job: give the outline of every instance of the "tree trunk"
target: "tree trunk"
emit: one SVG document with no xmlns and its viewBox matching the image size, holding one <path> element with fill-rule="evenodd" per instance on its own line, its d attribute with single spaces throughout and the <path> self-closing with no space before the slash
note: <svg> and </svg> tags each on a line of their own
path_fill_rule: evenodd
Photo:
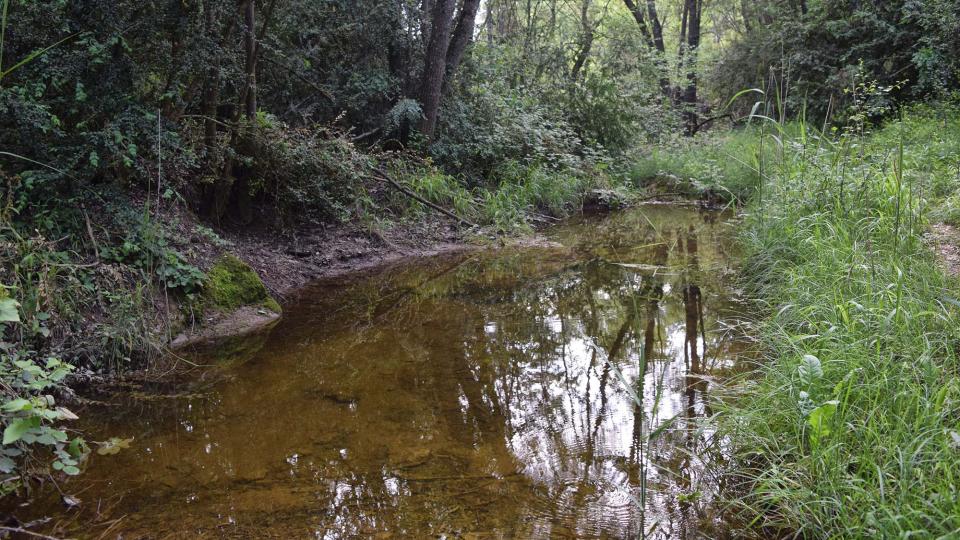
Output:
<svg viewBox="0 0 960 540">
<path fill-rule="evenodd" d="M 685 10 L 688 11 L 686 28 L 687 44 L 686 58 L 684 65 L 686 71 L 687 85 L 683 94 L 683 102 L 686 107 L 684 114 L 686 122 L 686 131 L 689 136 L 696 133 L 699 123 L 699 115 L 697 111 L 697 87 L 698 83 L 697 76 L 697 62 L 701 33 L 702 0 L 685 0 Z"/>
<path fill-rule="evenodd" d="M 667 69 L 664 57 L 665 49 L 662 26 L 657 12 L 655 0 L 646 0 L 647 16 L 650 26 L 649 31 L 641 8 L 632 0 L 624 0 L 641 30 L 645 41 L 655 52 L 655 62 L 661 75 L 659 82 L 663 96 L 670 99 L 674 99 L 674 93 L 666 73 Z"/>
<path fill-rule="evenodd" d="M 466 49 L 472 41 L 480 0 L 463 0 L 456 27 L 453 33 L 446 56 L 445 80 L 444 87 L 446 87 L 452 79 L 461 62 Z"/>
<path fill-rule="evenodd" d="M 455 0 L 436 0 L 433 11 L 430 37 L 426 51 L 425 64 L 420 94 L 420 100 L 423 111 L 423 118 L 421 122 L 420 131 L 430 139 L 434 137 L 441 99 L 447 53 L 450 45 L 450 35 L 455 4 Z"/>
<path fill-rule="evenodd" d="M 664 42 L 662 25 L 658 17 L 655 0 L 647 0 L 648 14 L 651 23 L 653 40 L 655 47 L 661 54 L 665 52 L 665 47 Z"/>
<path fill-rule="evenodd" d="M 639 7 L 633 0 L 624 0 L 627 7 L 633 16 L 637 24 L 640 28 L 644 41 L 649 48 L 653 48 L 654 46 L 653 40 L 642 10 Z"/>
<path fill-rule="evenodd" d="M 245 113 L 248 120 L 255 119 L 257 108 L 257 96 L 256 73 L 257 45 L 255 24 L 256 4 L 256 0 L 246 0 L 244 12 L 245 34 L 245 42 L 246 62 L 245 66 L 246 78 L 245 101 Z"/>
<path fill-rule="evenodd" d="M 677 74 L 679 75 L 684 73 L 684 61 L 685 53 L 688 47 L 687 40 L 687 31 L 691 0 L 684 0 L 682 11 L 680 29 L 680 33 L 678 41 L 678 48 L 677 52 L 678 56 L 677 67 Z"/>
<path fill-rule="evenodd" d="M 591 4 L 591 0 L 583 0 L 581 6 L 581 32 L 579 48 L 575 57 L 570 76 L 571 81 L 577 81 L 580 73 L 589 58 L 594 40 L 594 29 L 589 19 L 589 9 Z"/>
<path fill-rule="evenodd" d="M 430 34 L 431 29 L 430 24 L 431 16 L 435 8 L 434 0 L 422 0 L 420 11 L 420 22 L 421 38 L 423 47 L 426 47 Z"/>
</svg>

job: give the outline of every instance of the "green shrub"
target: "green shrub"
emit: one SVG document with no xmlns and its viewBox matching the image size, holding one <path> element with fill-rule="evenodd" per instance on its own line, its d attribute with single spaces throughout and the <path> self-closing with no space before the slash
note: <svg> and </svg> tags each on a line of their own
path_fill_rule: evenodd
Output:
<svg viewBox="0 0 960 540">
<path fill-rule="evenodd" d="M 244 174 L 249 177 L 247 187 L 249 196 L 273 208 L 281 219 L 291 222 L 301 222 L 311 220 L 344 220 L 350 217 L 350 207 L 364 184 L 364 172 L 369 170 L 371 161 L 369 156 L 361 152 L 347 139 L 320 129 L 293 129 L 274 120 L 259 122 L 253 132 L 254 156 Z"/>
<path fill-rule="evenodd" d="M 85 458 L 89 450 L 81 437 L 70 439 L 61 422 L 78 419 L 69 409 L 57 405 L 52 394 L 63 390 L 65 379 L 74 367 L 52 357 L 40 362 L 33 353 L 24 353 L 6 344 L 0 359 L 0 420 L 3 426 L 3 435 L 0 444 L 0 495 L 6 495 L 33 477 L 48 473 L 50 468 L 72 476 L 80 473 L 79 462 Z M 6 335 L 13 325 L 21 324 L 17 302 L 4 295 L 0 300 L 0 328 Z"/>
<path fill-rule="evenodd" d="M 760 150 L 758 129 L 755 125 L 727 132 L 703 132 L 692 138 L 675 138 L 663 144 L 649 149 L 629 166 L 628 175 L 636 187 L 650 187 L 658 183 L 680 195 L 691 197 L 708 196 L 726 200 L 747 201 L 756 191 L 759 176 L 758 159 Z M 764 155 L 767 160 L 776 153 L 775 143 L 769 142 L 764 149 Z"/>
</svg>

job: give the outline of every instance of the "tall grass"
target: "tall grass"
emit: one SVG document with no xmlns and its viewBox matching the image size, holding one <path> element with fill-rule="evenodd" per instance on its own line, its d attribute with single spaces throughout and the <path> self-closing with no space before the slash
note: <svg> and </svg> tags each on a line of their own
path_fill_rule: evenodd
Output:
<svg viewBox="0 0 960 540">
<path fill-rule="evenodd" d="M 672 194 L 688 197 L 708 196 L 731 201 L 745 202 L 753 195 L 758 184 L 759 170 L 756 146 L 758 130 L 754 125 L 720 134 L 714 132 L 705 133 L 692 138 L 685 137 L 648 150 L 633 161 L 628 174 L 633 184 L 641 187 L 656 184 Z"/>
<path fill-rule="evenodd" d="M 486 184 L 468 188 L 462 180 L 430 168 L 414 170 L 403 175 L 404 182 L 420 196 L 431 202 L 452 210 L 458 215 L 500 232 L 527 231 L 533 222 L 545 219 L 566 217 L 580 208 L 589 191 L 599 189 L 623 198 L 619 203 L 625 203 L 632 192 L 622 186 L 622 180 L 613 177 L 600 170 L 585 171 L 570 169 L 555 170 L 541 165 L 520 164 L 514 161 L 505 161 Z M 414 202 L 410 208 L 416 212 L 424 211 L 423 205 Z"/>
<path fill-rule="evenodd" d="M 948 279 L 921 238 L 928 224 L 927 210 L 938 185 L 949 192 L 946 168 L 926 158 L 947 150 L 960 136 L 957 119 L 943 120 L 929 109 L 912 111 L 871 136 L 860 129 L 828 137 L 800 123 L 788 130 L 778 123 L 765 143 L 776 149 L 775 157 L 765 163 L 764 198 L 751 204 L 744 228 L 747 281 L 767 313 L 757 329 L 766 351 L 765 360 L 739 400 L 726 406 L 722 426 L 730 436 L 742 474 L 742 492 L 731 502 L 759 529 L 812 538 L 948 538 L 960 536 L 960 405 L 958 305 Z M 929 124 L 954 131 L 941 138 L 929 138 Z"/>
</svg>

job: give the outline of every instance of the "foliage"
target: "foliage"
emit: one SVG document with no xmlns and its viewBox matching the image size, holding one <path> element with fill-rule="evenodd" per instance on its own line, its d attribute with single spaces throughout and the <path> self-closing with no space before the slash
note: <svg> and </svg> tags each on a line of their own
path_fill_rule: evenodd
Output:
<svg viewBox="0 0 960 540">
<path fill-rule="evenodd" d="M 292 129 L 275 121 L 259 123 L 253 130 L 253 155 L 257 156 L 249 163 L 247 193 L 252 198 L 258 197 L 268 202 L 275 215 L 290 221 L 305 221 L 309 220 L 338 221 L 348 219 L 350 206 L 363 186 L 370 158 L 342 136 L 319 129 Z"/>
<path fill-rule="evenodd" d="M 558 115 L 535 101 L 511 92 L 500 83 L 479 84 L 474 92 L 448 106 L 442 118 L 440 137 L 430 148 L 433 158 L 446 169 L 459 171 L 477 183 L 488 180 L 495 168 L 505 161 L 515 161 L 527 164 L 542 164 L 558 170 L 583 168 L 600 157 L 586 146 L 572 128 Z"/>
<path fill-rule="evenodd" d="M 725 100 L 744 88 L 765 87 L 771 76 L 777 80 L 791 114 L 798 115 L 806 108 L 810 118 L 822 119 L 829 113 L 844 110 L 850 103 L 850 96 L 843 93 L 859 80 L 878 81 L 879 85 L 890 86 L 906 81 L 890 97 L 899 102 L 921 98 L 944 98 L 960 81 L 960 39 L 956 30 L 960 15 L 960 4 L 946 0 L 904 0 L 860 3 L 849 0 L 831 0 L 803 2 L 810 8 L 805 12 L 794 3 L 761 0 L 743 9 L 744 26 L 731 46 L 722 51 L 708 74 L 708 86 L 718 99 Z M 750 100 L 742 99 L 738 108 L 742 114 L 749 110 Z M 847 114 L 837 116 L 845 121 Z"/>
<path fill-rule="evenodd" d="M 783 144 L 765 164 L 770 172 L 751 204 L 743 238 L 750 286 L 767 314 L 757 329 L 766 351 L 757 382 L 749 386 L 748 397 L 727 406 L 723 425 L 731 437 L 748 490 L 735 503 L 760 525 L 802 536 L 859 537 L 951 536 L 957 527 L 953 480 L 960 472 L 956 458 L 957 373 L 957 310 L 947 291 L 948 282 L 922 238 L 930 214 L 927 208 L 931 185 L 950 185 L 955 171 L 927 158 L 946 152 L 954 143 L 951 136 L 927 138 L 928 125 L 957 127 L 956 120 L 938 119 L 938 113 L 918 108 L 874 134 L 850 130 L 830 136 L 801 125 L 792 136 L 779 126 L 769 127 Z"/>
<path fill-rule="evenodd" d="M 130 231 L 115 245 L 104 246 L 99 253 L 103 260 L 120 263 L 140 269 L 149 274 L 154 274 L 162 285 L 176 292 L 191 294 L 200 292 L 205 276 L 199 268 L 186 262 L 184 256 L 171 246 L 163 228 L 152 222 L 140 219 L 126 229 Z"/>
<path fill-rule="evenodd" d="M 630 165 L 628 174 L 633 184 L 639 187 L 654 184 L 661 184 L 665 190 L 676 195 L 743 202 L 748 201 L 755 193 L 759 178 L 757 164 L 760 150 L 757 139 L 758 131 L 754 125 L 722 133 L 703 133 L 691 138 L 676 138 L 650 148 Z M 764 150 L 766 159 L 772 155 L 772 146 Z"/>
<path fill-rule="evenodd" d="M 16 489 L 27 478 L 50 467 L 69 475 L 79 474 L 78 464 L 86 457 L 89 450 L 82 438 L 76 437 L 71 440 L 61 423 L 65 421 L 76 420 L 77 416 L 65 407 L 57 406 L 53 394 L 63 390 L 65 379 L 74 368 L 53 357 L 40 362 L 33 354 L 18 351 L 14 345 L 0 341 L 0 401 L 0 421 L 4 426 L 2 442 L 0 446 L 0 473 L 2 477 L 0 492 L 4 494 Z M 7 325 L 20 322 L 16 311 L 3 316 Z M 10 308 L 11 299 L 5 298 L 3 302 Z"/>
</svg>

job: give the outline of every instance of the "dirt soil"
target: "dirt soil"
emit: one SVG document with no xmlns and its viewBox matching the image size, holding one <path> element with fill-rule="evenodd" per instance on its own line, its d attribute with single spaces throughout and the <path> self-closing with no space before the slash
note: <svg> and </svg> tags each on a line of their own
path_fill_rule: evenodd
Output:
<svg viewBox="0 0 960 540">
<path fill-rule="evenodd" d="M 960 276 L 960 229 L 951 225 L 943 223 L 932 224 L 930 232 L 926 236 L 925 240 L 932 246 L 945 270 L 951 276 Z"/>
<path fill-rule="evenodd" d="M 248 232 L 224 236 L 234 244 L 230 250 L 258 272 L 271 294 L 282 303 L 292 293 L 311 281 L 373 267 L 402 258 L 425 256 L 466 249 L 465 234 L 452 224 L 435 219 L 428 219 L 418 223 L 397 225 L 386 231 L 372 232 L 354 222 L 331 227 L 300 230 L 287 237 L 278 237 L 267 232 Z"/>
<path fill-rule="evenodd" d="M 315 280 L 368 269 L 404 258 L 429 256 L 475 248 L 483 237 L 464 230 L 445 217 L 427 215 L 414 222 L 400 222 L 386 229 L 372 229 L 356 222 L 300 228 L 281 231 L 256 224 L 239 228 L 226 228 L 213 235 L 186 210 L 170 209 L 169 222 L 174 223 L 180 238 L 179 243 L 189 262 L 208 272 L 223 253 L 228 252 L 241 259 L 258 273 L 271 295 L 282 304 L 306 284 Z M 272 311 L 257 307 L 227 313 L 213 312 L 203 313 L 203 320 L 183 325 L 186 329 L 175 336 L 169 344 L 173 350 L 248 334 L 270 326 L 280 317 Z"/>
</svg>

